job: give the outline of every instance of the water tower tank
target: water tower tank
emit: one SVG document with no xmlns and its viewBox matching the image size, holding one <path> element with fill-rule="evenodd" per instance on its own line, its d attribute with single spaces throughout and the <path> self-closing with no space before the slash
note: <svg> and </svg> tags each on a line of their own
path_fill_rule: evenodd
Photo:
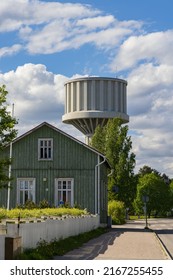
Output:
<svg viewBox="0 0 173 280">
<path fill-rule="evenodd" d="M 113 78 L 95 77 L 87 77 L 82 78 L 72 79 L 65 83 L 65 113 L 62 118 L 63 122 L 74 126 L 86 136 L 86 142 L 88 142 L 90 137 L 94 134 L 95 128 L 99 125 L 104 126 L 109 119 L 117 117 L 122 119 L 124 123 L 129 122 L 129 117 L 127 114 L 127 98 L 126 94 L 127 82 L 122 79 Z"/>
</svg>

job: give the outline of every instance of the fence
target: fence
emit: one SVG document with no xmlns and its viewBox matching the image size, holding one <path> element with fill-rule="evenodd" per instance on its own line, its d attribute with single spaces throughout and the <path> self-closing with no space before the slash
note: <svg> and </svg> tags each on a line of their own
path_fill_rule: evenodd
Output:
<svg viewBox="0 0 173 280">
<path fill-rule="evenodd" d="M 22 244 L 22 249 L 31 248 L 35 248 L 40 240 L 45 240 L 46 242 L 50 242 L 54 240 L 64 239 L 70 236 L 74 236 L 97 228 L 100 226 L 100 217 L 97 215 L 88 215 L 90 216 L 74 217 L 70 217 L 72 216 L 61 218 L 56 218 L 51 218 L 44 220 L 30 220 L 23 222 L 19 224 L 14 224 L 8 223 L 6 224 L 7 230 L 7 236 L 13 237 L 17 236 L 21 236 Z M 0 259 L 4 259 L 5 235 L 0 235 Z"/>
</svg>

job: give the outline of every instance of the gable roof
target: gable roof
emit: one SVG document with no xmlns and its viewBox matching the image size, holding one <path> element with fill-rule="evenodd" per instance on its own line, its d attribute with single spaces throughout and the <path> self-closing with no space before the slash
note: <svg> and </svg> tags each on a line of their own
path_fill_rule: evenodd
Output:
<svg viewBox="0 0 173 280">
<path fill-rule="evenodd" d="M 46 126 L 56 131 L 57 132 L 61 133 L 61 134 L 70 139 L 73 141 L 74 141 L 88 149 L 97 154 L 103 158 L 105 158 L 105 156 L 97 150 L 94 148 L 88 145 L 72 136 L 61 130 L 50 124 L 46 122 L 42 122 L 42 123 L 30 130 L 13 140 L 12 144 L 13 143 L 15 143 L 27 136 L 44 126 Z M 108 164 L 109 165 L 108 161 L 106 159 L 106 161 Z"/>
</svg>

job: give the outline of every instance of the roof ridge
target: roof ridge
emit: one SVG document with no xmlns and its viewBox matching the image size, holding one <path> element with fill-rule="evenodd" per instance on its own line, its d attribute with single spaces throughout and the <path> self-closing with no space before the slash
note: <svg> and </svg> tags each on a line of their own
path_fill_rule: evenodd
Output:
<svg viewBox="0 0 173 280">
<path fill-rule="evenodd" d="M 15 143 L 19 141 L 23 138 L 32 133 L 38 129 L 45 125 L 69 138 L 83 146 L 91 150 L 101 156 L 105 158 L 105 155 L 101 153 L 96 149 L 88 145 L 76 138 L 72 136 L 60 129 L 49 123 L 45 121 L 43 122 L 26 132 L 14 139 L 12 143 Z"/>
</svg>

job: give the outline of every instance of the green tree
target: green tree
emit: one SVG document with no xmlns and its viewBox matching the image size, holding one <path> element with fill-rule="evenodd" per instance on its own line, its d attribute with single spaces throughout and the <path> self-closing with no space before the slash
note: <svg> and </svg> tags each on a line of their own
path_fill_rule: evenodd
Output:
<svg viewBox="0 0 173 280">
<path fill-rule="evenodd" d="M 150 167 L 151 166 L 144 165 L 141 169 L 140 167 L 138 174 L 140 177 L 150 173 L 154 173 L 160 176 L 162 175 L 157 171 L 157 170 Z"/>
<path fill-rule="evenodd" d="M 7 171 L 10 163 L 10 154 L 8 158 L 4 158 L 3 155 L 3 151 L 6 146 L 16 137 L 17 133 L 16 129 L 14 128 L 16 123 L 17 123 L 16 119 L 12 117 L 10 113 L 7 110 L 7 98 L 8 92 L 6 89 L 5 85 L 0 86 L 0 151 L 1 155 L 0 160 L 0 188 L 6 186 L 7 186 L 9 180 Z"/>
<path fill-rule="evenodd" d="M 135 158 L 135 154 L 131 152 L 132 144 L 131 137 L 127 135 L 128 133 L 128 125 L 122 125 L 122 120 L 117 118 L 113 118 L 115 119 L 110 119 L 105 127 L 97 127 L 92 139 L 91 144 L 94 147 L 104 154 L 108 160 L 112 169 L 112 173 L 109 178 L 108 189 L 108 196 L 109 200 L 119 200 L 124 202 L 125 207 L 132 208 L 132 203 L 135 197 L 136 193 L 136 177 L 134 176 Z M 118 192 L 116 193 L 114 192 L 115 186 L 117 186 Z"/>
<path fill-rule="evenodd" d="M 122 201 L 118 201 L 112 200 L 114 201 L 109 201 L 108 206 L 108 215 L 112 217 L 112 220 L 113 224 L 124 224 L 125 222 L 125 215 L 126 211 L 125 210 L 124 203 Z"/>
<path fill-rule="evenodd" d="M 165 183 L 163 179 L 158 175 L 154 173 L 149 173 L 139 178 L 139 179 L 137 187 L 137 194 L 136 198 L 134 202 L 135 209 L 137 214 L 143 213 L 143 208 L 144 204 L 143 200 L 143 196 L 147 195 L 149 197 L 149 201 L 147 203 L 147 213 L 150 218 L 151 212 L 155 212 L 155 214 L 165 214 L 166 212 L 171 210 L 171 189 L 169 185 L 170 184 Z"/>
<path fill-rule="evenodd" d="M 91 142 L 91 146 L 95 148 L 100 152 L 104 154 L 105 154 L 106 150 L 105 152 L 105 147 L 106 131 L 106 127 L 101 127 L 99 124 L 96 128 L 94 136 L 92 138 Z"/>
<path fill-rule="evenodd" d="M 173 216 L 173 180 L 170 180 L 170 186 L 171 198 L 170 196 L 171 204 L 171 213 Z"/>
</svg>

